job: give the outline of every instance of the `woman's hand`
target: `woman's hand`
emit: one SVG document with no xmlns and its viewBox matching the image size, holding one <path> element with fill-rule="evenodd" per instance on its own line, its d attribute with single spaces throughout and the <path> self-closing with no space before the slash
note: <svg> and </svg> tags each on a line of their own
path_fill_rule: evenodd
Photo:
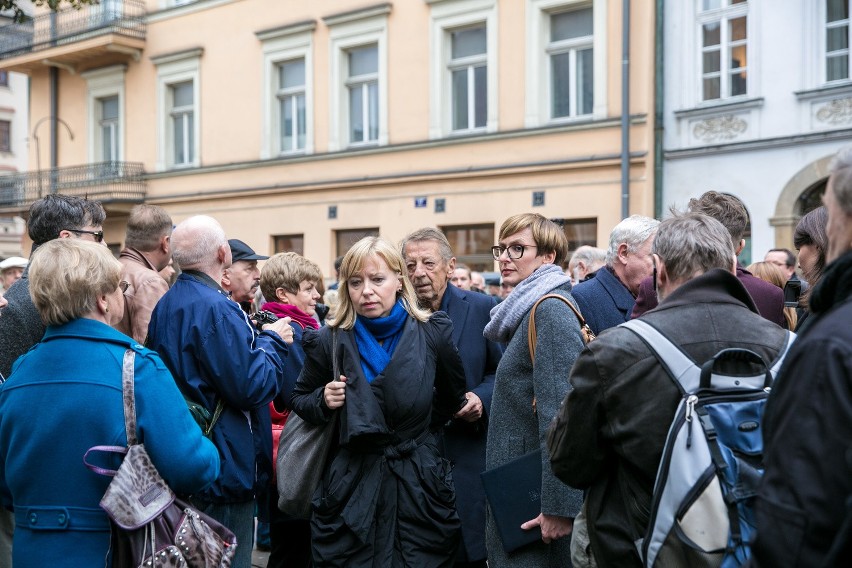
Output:
<svg viewBox="0 0 852 568">
<path fill-rule="evenodd" d="M 521 525 L 522 530 L 529 530 L 537 526 L 541 526 L 542 537 L 542 541 L 547 544 L 554 540 L 567 536 L 572 532 L 573 526 L 573 519 L 569 517 L 546 515 L 542 513 L 536 518 L 526 522 Z"/>
<path fill-rule="evenodd" d="M 324 388 L 324 399 L 326 406 L 330 409 L 335 409 L 343 406 L 345 399 L 346 376 L 340 375 L 339 380 L 327 383 Z"/>
</svg>

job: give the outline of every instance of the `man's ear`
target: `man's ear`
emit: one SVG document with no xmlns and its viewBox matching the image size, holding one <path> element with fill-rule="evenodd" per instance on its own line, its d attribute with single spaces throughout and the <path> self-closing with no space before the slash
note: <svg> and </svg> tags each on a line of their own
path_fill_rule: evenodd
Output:
<svg viewBox="0 0 852 568">
<path fill-rule="evenodd" d="M 741 239 L 735 248 L 735 256 L 737 256 L 741 253 L 744 248 L 746 244 L 746 243 L 745 239 Z"/>
<path fill-rule="evenodd" d="M 170 255 L 170 235 L 164 235 L 160 240 L 160 249 L 162 253 L 166 255 Z"/>
<path fill-rule="evenodd" d="M 617 248 L 617 260 L 623 264 L 627 264 L 627 257 L 629 250 L 629 245 L 626 243 L 620 243 Z"/>
<path fill-rule="evenodd" d="M 657 254 L 653 254 L 656 265 L 656 272 L 657 280 L 656 284 L 661 296 L 664 296 L 670 282 L 666 267 L 664 263 Z"/>
<path fill-rule="evenodd" d="M 227 245 L 220 245 L 217 250 L 217 259 L 219 264 L 225 265 L 227 257 Z"/>
<path fill-rule="evenodd" d="M 223 272 L 221 280 L 221 284 L 224 286 L 229 286 L 231 285 L 230 276 L 230 271 L 227 267 Z"/>
<path fill-rule="evenodd" d="M 455 269 L 456 259 L 457 258 L 453 257 L 448 261 L 448 274 L 450 278 Z"/>
<path fill-rule="evenodd" d="M 68 230 L 62 230 L 58 233 L 58 238 L 71 238 L 74 236 L 72 232 Z"/>
</svg>

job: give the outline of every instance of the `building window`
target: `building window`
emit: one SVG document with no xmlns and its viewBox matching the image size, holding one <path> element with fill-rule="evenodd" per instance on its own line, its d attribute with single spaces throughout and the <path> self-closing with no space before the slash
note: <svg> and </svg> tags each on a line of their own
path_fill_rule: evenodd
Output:
<svg viewBox="0 0 852 568">
<path fill-rule="evenodd" d="M 194 152 L 194 89 L 192 81 L 169 85 L 171 138 L 173 151 L 171 163 L 175 166 L 191 166 L 195 159 Z"/>
<path fill-rule="evenodd" d="M 102 161 L 107 162 L 112 162 L 119 161 L 120 152 L 119 151 L 119 97 L 116 95 L 97 100 L 100 113 L 99 125 L 102 144 Z"/>
<path fill-rule="evenodd" d="M 594 99 L 593 19 L 593 9 L 589 7 L 550 15 L 550 41 L 547 50 L 550 61 L 550 106 L 552 119 L 592 114 Z"/>
<path fill-rule="evenodd" d="M 452 131 L 472 130 L 486 127 L 487 118 L 487 28 L 483 25 L 450 32 L 451 42 L 451 57 L 448 67 L 451 77 L 452 121 Z"/>
<path fill-rule="evenodd" d="M 255 33 L 262 43 L 264 63 L 264 104 L 261 128 L 262 135 L 261 158 L 266 159 L 281 155 L 313 153 L 313 66 L 312 45 L 315 22 L 311 21 Z"/>
<path fill-rule="evenodd" d="M 379 236 L 379 228 L 366 228 L 364 229 L 349 229 L 336 231 L 336 257 L 346 254 L 351 247 L 360 240 L 365 237 L 372 236 Z"/>
<path fill-rule="evenodd" d="M 329 151 L 368 145 L 384 145 L 388 143 L 387 48 L 387 17 L 391 10 L 391 3 L 387 3 L 323 18 L 329 29 L 331 65 L 329 139 Z"/>
<path fill-rule="evenodd" d="M 296 234 L 294 235 L 279 235 L 273 236 L 273 248 L 274 254 L 285 252 L 294 252 L 300 255 L 304 255 L 304 235 L 300 234 Z"/>
<path fill-rule="evenodd" d="M 494 224 L 483 224 L 481 225 L 453 226 L 441 227 L 447 238 L 458 263 L 463 263 L 475 271 L 493 271 L 494 261 L 490 250 L 495 241 Z"/>
<path fill-rule="evenodd" d="M 0 152 L 11 152 L 11 122 L 7 120 L 0 120 Z"/>
<path fill-rule="evenodd" d="M 701 4 L 701 10 L 698 17 L 701 52 L 701 100 L 706 101 L 724 99 L 747 94 L 747 82 L 748 68 L 747 64 L 748 34 L 747 17 L 748 5 L 746 0 L 699 0 Z"/>
<path fill-rule="evenodd" d="M 825 25 L 825 72 L 826 82 L 849 80 L 850 76 L 850 59 L 849 55 L 850 35 L 849 0 L 825 0 L 826 4 Z"/>
<path fill-rule="evenodd" d="M 2 70 L 0 70 L 0 87 L 8 87 L 9 85 L 9 80 L 8 71 Z"/>
<path fill-rule="evenodd" d="M 278 102 L 280 141 L 280 148 L 282 153 L 298 152 L 304 149 L 306 140 L 306 104 L 305 81 L 305 61 L 303 57 L 289 62 L 284 62 L 278 65 L 279 87 L 276 95 Z"/>
<path fill-rule="evenodd" d="M 203 49 L 198 48 L 185 51 L 151 58 L 157 68 L 159 144 L 157 169 L 161 171 L 172 168 L 198 167 L 201 163 L 200 116 L 200 99 L 201 85 L 199 67 Z"/>
<path fill-rule="evenodd" d="M 553 219 L 557 224 L 561 225 L 568 241 L 568 254 L 566 260 L 570 259 L 571 254 L 582 246 L 597 246 L 597 219 Z"/>
<path fill-rule="evenodd" d="M 378 45 L 369 45 L 348 50 L 347 54 L 348 76 L 346 82 L 349 104 L 349 145 L 356 145 L 366 143 L 374 143 L 378 140 L 379 132 L 379 106 Z"/>
<path fill-rule="evenodd" d="M 439 2 L 431 5 L 430 53 L 430 138 L 435 139 L 450 135 L 497 131 L 497 6 L 494 0 L 459 0 L 455 2 Z"/>
</svg>

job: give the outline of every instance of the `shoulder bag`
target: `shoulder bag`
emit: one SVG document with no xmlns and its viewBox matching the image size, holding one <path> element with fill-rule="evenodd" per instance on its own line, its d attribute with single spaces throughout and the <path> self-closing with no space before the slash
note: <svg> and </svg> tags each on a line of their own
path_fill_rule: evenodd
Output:
<svg viewBox="0 0 852 568">
<path fill-rule="evenodd" d="M 278 506 L 281 511 L 292 517 L 306 519 L 311 516 L 313 495 L 321 480 L 333 441 L 339 413 L 335 411 L 331 419 L 326 424 L 316 425 L 306 422 L 294 412 L 290 413 L 280 437 L 276 461 L 276 476 L 278 492 Z M 339 380 L 340 372 L 337 354 L 337 328 L 332 328 L 332 354 L 333 380 Z"/>
<path fill-rule="evenodd" d="M 159 474 L 142 444 L 137 440 L 134 386 L 134 370 L 135 352 L 126 350 L 123 362 L 123 394 L 127 447 L 111 446 L 96 446 L 89 449 L 84 457 L 85 466 L 97 473 L 113 477 L 100 504 L 110 518 L 113 536 L 113 566 L 117 568 L 136 568 L 142 566 L 185 566 L 192 568 L 230 567 L 237 544 L 234 534 L 225 526 L 179 499 Z M 88 463 L 87 458 L 91 451 L 113 452 L 126 454 L 118 471 L 99 468 Z"/>
</svg>

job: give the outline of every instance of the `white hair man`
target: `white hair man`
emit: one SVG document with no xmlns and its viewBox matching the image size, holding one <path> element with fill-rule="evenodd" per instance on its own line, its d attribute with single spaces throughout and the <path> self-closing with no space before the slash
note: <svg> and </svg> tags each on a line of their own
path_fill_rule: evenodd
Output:
<svg viewBox="0 0 852 568">
<path fill-rule="evenodd" d="M 251 567 L 251 544 L 253 537 L 255 497 L 259 491 L 267 490 L 272 472 L 271 450 L 272 434 L 268 404 L 278 394 L 283 382 L 283 366 L 294 334 L 288 317 L 268 325 L 259 333 L 236 302 L 232 301 L 220 285 L 225 271 L 232 263 L 231 250 L 223 229 L 214 218 L 195 215 L 177 225 L 171 237 L 174 258 L 183 271 L 154 309 L 149 327 L 148 345 L 158 352 L 186 397 L 202 405 L 213 415 L 218 403 L 223 402 L 221 415 L 212 430 L 211 438 L 222 456 L 222 472 L 218 480 L 192 497 L 195 505 L 230 528 L 240 543 L 233 566 Z"/>
<path fill-rule="evenodd" d="M 652 273 L 651 246 L 659 221 L 644 216 L 634 215 L 622 221 L 611 231 L 604 267 L 595 272 L 595 277 L 577 285 L 571 292 L 589 326 L 596 335 L 604 330 L 629 320 L 630 316 L 641 281 Z"/>
<path fill-rule="evenodd" d="M 588 245 L 582 245 L 572 255 L 569 261 L 566 273 L 571 279 L 574 286 L 592 277 L 591 275 L 606 264 L 606 250 Z"/>
<path fill-rule="evenodd" d="M 781 373 L 775 382 L 764 416 L 765 473 L 756 502 L 757 536 L 753 546 L 753 565 L 765 567 L 802 565 L 823 566 L 845 566 L 852 548 L 852 423 L 849 416 L 852 405 L 852 272 L 852 146 L 839 151 L 829 166 L 829 177 L 824 200 L 828 212 L 826 266 L 819 282 L 812 290 L 809 299 L 811 315 L 787 357 Z"/>
</svg>

